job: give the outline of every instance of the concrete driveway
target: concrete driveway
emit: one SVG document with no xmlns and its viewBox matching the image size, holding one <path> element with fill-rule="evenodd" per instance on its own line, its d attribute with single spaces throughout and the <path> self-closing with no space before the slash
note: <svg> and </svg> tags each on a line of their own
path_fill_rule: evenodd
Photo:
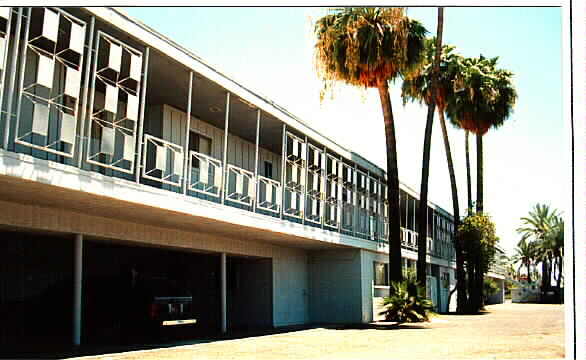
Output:
<svg viewBox="0 0 586 360">
<path fill-rule="evenodd" d="M 372 325 L 363 327 L 329 328 L 318 328 L 281 334 L 186 345 L 168 348 L 94 356 L 84 358 L 105 360 L 132 359 L 260 359 L 407 359 L 564 359 L 564 305 L 522 304 L 488 305 L 486 313 L 481 315 L 442 315 L 435 318 L 431 323 L 397 326 Z"/>
</svg>

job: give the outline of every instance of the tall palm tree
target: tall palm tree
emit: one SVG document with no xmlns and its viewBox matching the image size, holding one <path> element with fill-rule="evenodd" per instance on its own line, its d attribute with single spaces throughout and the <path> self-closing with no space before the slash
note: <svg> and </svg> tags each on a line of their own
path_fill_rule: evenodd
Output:
<svg viewBox="0 0 586 360">
<path fill-rule="evenodd" d="M 428 212 L 427 208 L 428 192 L 429 168 L 431 145 L 431 140 L 436 95 L 438 91 L 438 81 L 440 70 L 440 62 L 442 46 L 443 20 L 443 8 L 438 6 L 438 12 L 437 35 L 435 39 L 435 50 L 434 58 L 430 63 L 432 66 L 430 87 L 430 91 L 433 95 L 429 97 L 428 110 L 426 121 L 423 150 L 422 173 L 419 205 L 417 212 L 418 233 L 423 241 L 419 241 L 418 246 L 417 277 L 420 284 L 425 288 L 426 284 L 427 260 L 427 230 L 428 226 L 427 222 Z"/>
<path fill-rule="evenodd" d="M 388 82 L 394 80 L 417 67 L 420 61 L 426 30 L 421 23 L 406 16 L 404 8 L 344 8 L 335 10 L 317 21 L 315 29 L 316 39 L 315 62 L 318 75 L 324 83 L 324 91 L 329 90 L 338 81 L 354 86 L 378 89 L 384 119 L 387 154 L 387 197 L 389 209 L 389 276 L 391 281 L 398 281 L 402 280 L 400 230 L 399 187 L 395 130 L 391 101 L 389 94 Z"/>
<path fill-rule="evenodd" d="M 459 204 L 457 186 L 450 146 L 444 115 L 448 97 L 453 96 L 454 80 L 458 72 L 462 57 L 455 52 L 455 46 L 443 45 L 439 65 L 440 70 L 435 93 L 435 103 L 437 107 L 442 133 L 450 179 L 454 219 L 454 231 L 457 232 L 460 222 Z M 434 38 L 426 40 L 424 61 L 419 69 L 405 78 L 402 85 L 402 97 L 404 106 L 408 101 L 416 102 L 429 105 L 433 98 L 431 89 L 432 77 L 432 62 L 438 48 Z M 462 245 L 457 241 L 458 235 L 454 232 L 454 245 L 456 254 L 457 302 L 457 312 L 463 312 L 466 305 L 467 293 L 465 281 L 464 259 L 462 251 Z M 422 219 L 418 222 L 421 226 Z M 420 228 L 419 232 L 424 231 Z"/>
<path fill-rule="evenodd" d="M 448 116 L 454 124 L 476 135 L 477 153 L 477 189 L 476 212 L 483 212 L 483 151 L 482 138 L 490 128 L 499 128 L 511 115 L 518 95 L 512 83 L 512 72 L 496 68 L 498 57 L 492 58 L 486 58 L 481 55 L 477 58 L 464 58 L 462 70 L 455 82 L 455 95 L 448 104 L 447 109 Z"/>
</svg>

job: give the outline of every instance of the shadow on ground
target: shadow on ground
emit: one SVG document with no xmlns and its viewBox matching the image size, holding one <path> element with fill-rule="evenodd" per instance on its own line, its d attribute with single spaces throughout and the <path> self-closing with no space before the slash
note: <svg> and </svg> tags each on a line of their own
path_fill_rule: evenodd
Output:
<svg viewBox="0 0 586 360">
<path fill-rule="evenodd" d="M 115 353 L 176 347 L 176 346 L 193 345 L 225 340 L 232 340 L 246 338 L 297 332 L 307 330 L 329 328 L 336 328 L 336 325 L 326 324 L 320 324 L 316 325 L 300 325 L 258 330 L 249 330 L 233 331 L 226 334 L 218 334 L 204 338 L 182 339 L 169 339 L 143 340 L 130 344 L 83 344 L 78 347 L 42 343 L 17 345 L 11 346 L 3 346 L 0 350 L 0 359 L 59 359 L 86 356 L 105 355 Z"/>
</svg>

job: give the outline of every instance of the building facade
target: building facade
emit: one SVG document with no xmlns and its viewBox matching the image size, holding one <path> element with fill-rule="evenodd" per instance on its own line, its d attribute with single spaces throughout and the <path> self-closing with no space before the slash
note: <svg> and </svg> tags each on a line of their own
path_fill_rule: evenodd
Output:
<svg viewBox="0 0 586 360">
<path fill-rule="evenodd" d="M 182 281 L 193 295 L 193 314 L 198 319 L 192 334 L 315 323 L 362 323 L 374 320 L 379 298 L 388 292 L 385 265 L 388 261 L 385 172 L 367 160 L 322 135 L 284 109 L 221 74 L 192 53 L 115 8 L 0 8 L 1 65 L 0 86 L 0 315 L 0 344 L 10 344 L 20 339 L 65 342 L 93 342 L 120 332 L 124 310 L 133 305 L 124 294 L 140 275 Z M 448 291 L 455 285 L 451 214 L 428 202 L 429 233 L 424 237 L 416 232 L 416 210 L 420 205 L 416 192 L 401 184 L 401 223 L 404 266 L 414 267 L 418 241 L 428 241 L 429 291 L 439 311 L 446 311 Z"/>
</svg>

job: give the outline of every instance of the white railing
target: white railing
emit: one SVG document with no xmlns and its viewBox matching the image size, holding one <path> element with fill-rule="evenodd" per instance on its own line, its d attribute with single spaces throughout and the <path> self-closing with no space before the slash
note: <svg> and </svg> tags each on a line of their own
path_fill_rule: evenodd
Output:
<svg viewBox="0 0 586 360">
<path fill-rule="evenodd" d="M 257 208 L 269 211 L 276 213 L 279 213 L 282 205 L 282 199 L 281 184 L 278 182 L 268 178 L 262 176 L 258 176 L 257 199 Z"/>
<path fill-rule="evenodd" d="M 192 191 L 215 197 L 219 197 L 220 193 L 222 177 L 222 162 L 207 155 L 193 151 L 191 151 L 189 161 L 188 184 L 188 189 Z"/>
<path fill-rule="evenodd" d="M 225 189 L 226 199 L 243 205 L 252 206 L 252 201 L 254 200 L 255 188 L 254 173 L 250 171 L 228 164 L 226 172 L 226 182 Z"/>
<path fill-rule="evenodd" d="M 144 138 L 144 145 L 142 167 L 142 177 L 163 183 L 176 186 L 181 186 L 183 179 L 183 170 L 184 156 L 182 147 L 173 143 L 153 136 L 145 133 Z"/>
</svg>

